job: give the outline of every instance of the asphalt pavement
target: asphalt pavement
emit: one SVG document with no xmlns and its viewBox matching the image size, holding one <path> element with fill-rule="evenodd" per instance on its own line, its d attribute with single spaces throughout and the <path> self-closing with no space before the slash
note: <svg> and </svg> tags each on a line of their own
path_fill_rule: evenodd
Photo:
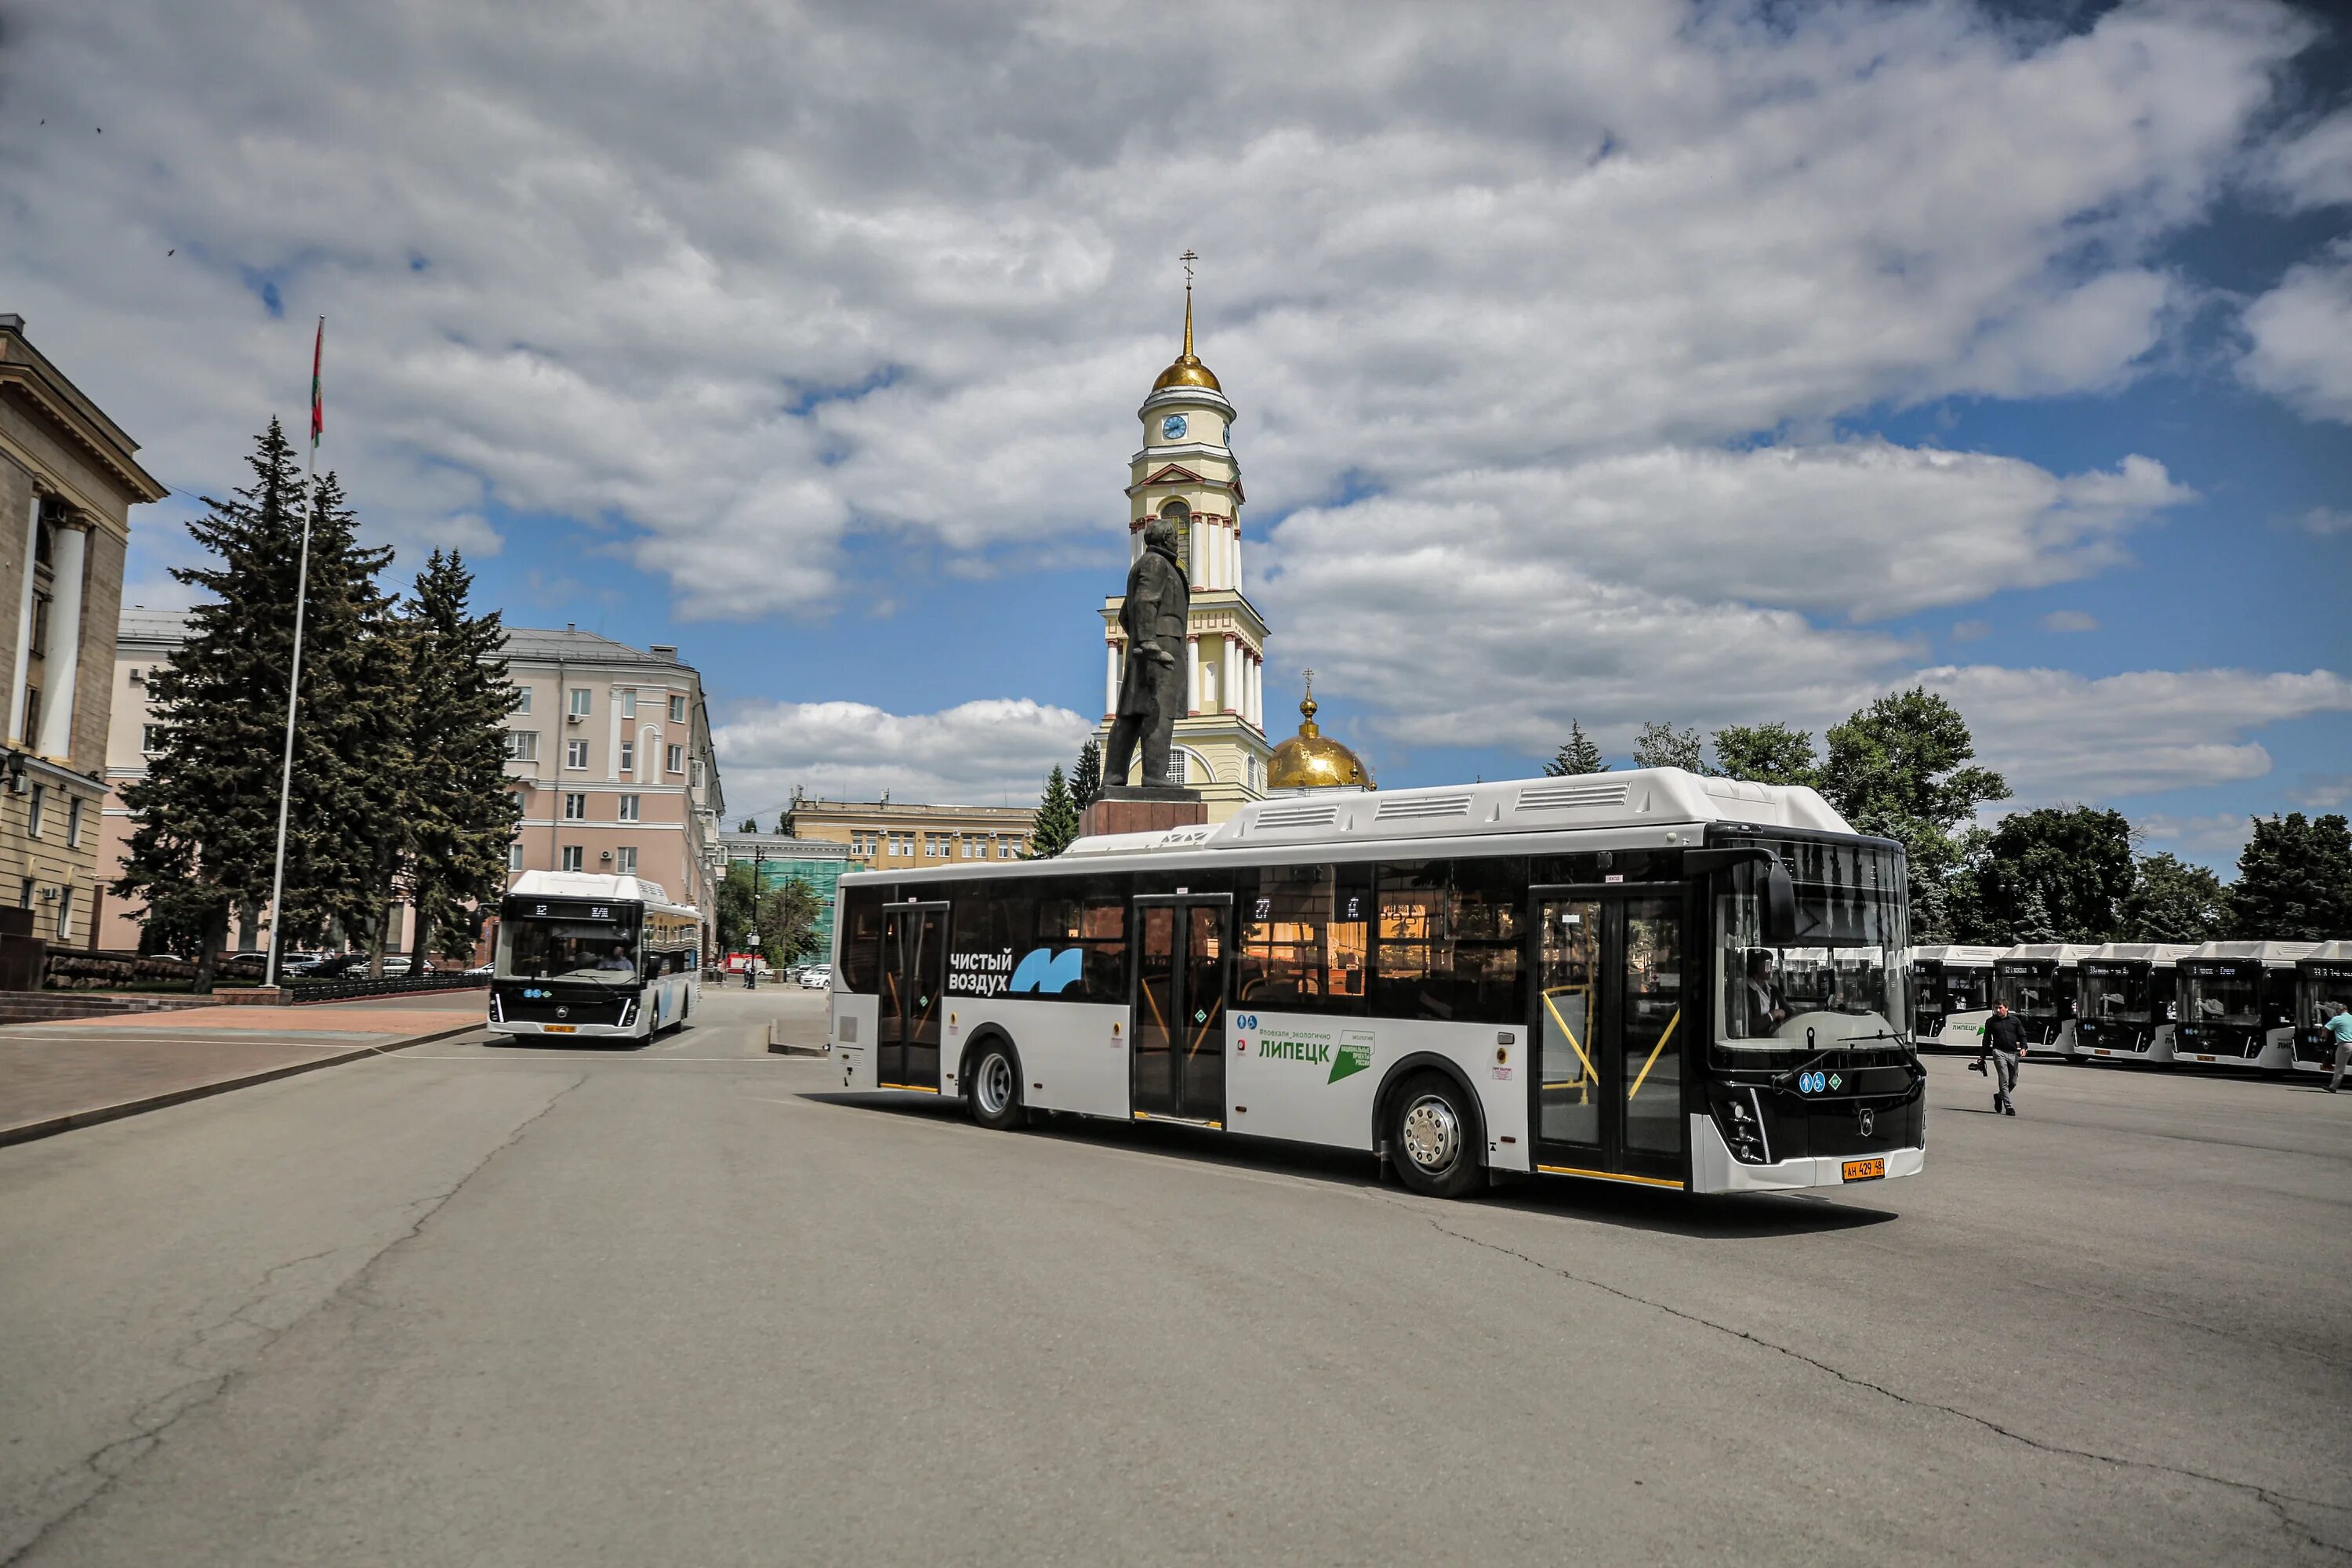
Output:
<svg viewBox="0 0 2352 1568">
<path fill-rule="evenodd" d="M 1933 1060 L 1927 1174 L 1819 1197 L 1716 1200 L 1553 1184 L 1442 1205 L 1376 1181 L 1370 1159 L 1158 1127 L 1060 1122 L 1022 1134 L 981 1131 L 951 1102 L 833 1094 L 829 1061 L 768 1054 L 767 1022 L 821 1038 L 819 995 L 707 988 L 696 1027 L 635 1052 L 436 1042 L 0 1151 L 0 1563 L 347 1564 L 910 1563 L 2195 1563 L 2341 1562 L 2352 1541 L 2352 1101 L 2298 1085 L 2032 1064 L 2011 1121 L 1957 1058 Z"/>
</svg>

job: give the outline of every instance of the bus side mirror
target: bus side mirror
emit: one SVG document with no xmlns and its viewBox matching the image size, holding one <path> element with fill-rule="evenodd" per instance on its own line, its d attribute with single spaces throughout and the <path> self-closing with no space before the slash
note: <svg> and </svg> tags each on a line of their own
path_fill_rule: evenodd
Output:
<svg viewBox="0 0 2352 1568">
<path fill-rule="evenodd" d="M 1770 863 L 1767 872 L 1762 921 L 1766 941 L 1774 945 L 1787 945 L 1795 940 L 1798 921 L 1793 880 L 1785 867 L 1776 858 Z"/>
</svg>

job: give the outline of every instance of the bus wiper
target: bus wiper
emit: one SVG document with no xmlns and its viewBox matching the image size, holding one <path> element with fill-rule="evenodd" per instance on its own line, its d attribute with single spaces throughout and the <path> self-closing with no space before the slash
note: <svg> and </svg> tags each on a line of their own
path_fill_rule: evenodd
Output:
<svg viewBox="0 0 2352 1568">
<path fill-rule="evenodd" d="M 1884 1030 L 1875 1034 L 1847 1037 L 1842 1037 L 1836 1043 L 1850 1043 L 1892 1039 L 1907 1046 L 1909 1042 L 1899 1033 L 1890 1030 Z"/>
</svg>

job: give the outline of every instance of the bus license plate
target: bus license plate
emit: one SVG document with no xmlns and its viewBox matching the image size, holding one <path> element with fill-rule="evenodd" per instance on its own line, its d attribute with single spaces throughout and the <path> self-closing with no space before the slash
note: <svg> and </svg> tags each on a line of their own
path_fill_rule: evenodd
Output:
<svg viewBox="0 0 2352 1568">
<path fill-rule="evenodd" d="M 1884 1178 L 1885 1174 L 1885 1160 L 1882 1157 L 1846 1161 L 1842 1164 L 1843 1180 L 1847 1183 Z"/>
<path fill-rule="evenodd" d="M 546 1025 L 542 1026 L 545 1032 L 551 1033 L 575 1034 L 578 1026 L 570 1025 Z"/>
</svg>

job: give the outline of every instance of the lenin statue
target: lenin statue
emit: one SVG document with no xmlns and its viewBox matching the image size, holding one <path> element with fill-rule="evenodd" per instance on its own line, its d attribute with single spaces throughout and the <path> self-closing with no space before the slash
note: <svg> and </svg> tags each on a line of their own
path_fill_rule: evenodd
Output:
<svg viewBox="0 0 2352 1568">
<path fill-rule="evenodd" d="M 1127 640 L 1127 654 L 1104 765 L 1106 785 L 1124 785 L 1139 740 L 1142 749 L 1142 784 L 1148 787 L 1182 787 L 1182 774 L 1171 775 L 1173 727 L 1186 700 L 1184 658 L 1189 621 L 1189 583 L 1176 557 L 1175 524 L 1156 517 L 1144 527 L 1144 549 L 1130 570 L 1118 622 Z"/>
</svg>

